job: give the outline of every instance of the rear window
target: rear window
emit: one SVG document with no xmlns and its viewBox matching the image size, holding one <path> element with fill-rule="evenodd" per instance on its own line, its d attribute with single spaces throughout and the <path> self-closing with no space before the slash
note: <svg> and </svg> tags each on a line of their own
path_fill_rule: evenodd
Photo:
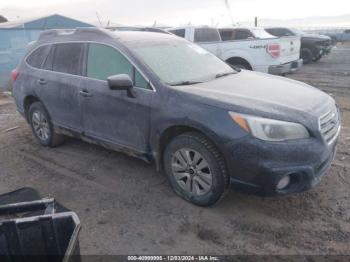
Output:
<svg viewBox="0 0 350 262">
<path fill-rule="evenodd" d="M 185 29 L 177 29 L 175 30 L 170 30 L 168 31 L 180 37 L 185 38 Z"/>
<path fill-rule="evenodd" d="M 30 55 L 27 59 L 27 63 L 31 66 L 35 68 L 41 69 L 43 66 L 47 57 L 50 52 L 51 46 L 49 45 L 45 45 L 47 46 L 42 46 L 38 48 L 33 52 Z"/>
<path fill-rule="evenodd" d="M 196 30 L 195 28 L 194 41 L 195 42 L 214 42 L 221 41 L 221 38 L 219 33 L 217 29 L 211 28 L 197 28 Z"/>
<path fill-rule="evenodd" d="M 82 64 L 84 52 L 84 44 L 80 43 L 65 43 L 61 44 L 55 44 L 55 50 L 53 66 L 53 71 L 70 74 L 75 75 L 81 75 L 82 71 Z"/>
</svg>

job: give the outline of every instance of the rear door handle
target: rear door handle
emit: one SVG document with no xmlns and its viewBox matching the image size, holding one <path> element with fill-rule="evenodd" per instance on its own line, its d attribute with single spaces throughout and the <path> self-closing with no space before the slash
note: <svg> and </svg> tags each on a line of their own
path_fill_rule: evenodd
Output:
<svg viewBox="0 0 350 262">
<path fill-rule="evenodd" d="M 86 97 L 92 97 L 93 95 L 86 90 L 83 90 L 79 92 L 81 96 Z"/>
<path fill-rule="evenodd" d="M 44 85 L 48 83 L 47 82 L 45 79 L 39 79 L 38 82 L 40 85 Z"/>
</svg>

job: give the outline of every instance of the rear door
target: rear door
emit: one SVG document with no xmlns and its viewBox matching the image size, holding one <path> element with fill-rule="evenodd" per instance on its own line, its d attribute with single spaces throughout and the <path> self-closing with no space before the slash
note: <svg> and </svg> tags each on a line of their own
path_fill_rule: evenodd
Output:
<svg viewBox="0 0 350 262">
<path fill-rule="evenodd" d="M 82 124 L 80 112 L 79 90 L 82 79 L 84 52 L 87 44 L 81 43 L 62 43 L 53 45 L 50 53 L 45 62 L 43 69 L 46 71 L 43 71 L 39 80 L 40 87 L 40 97 L 48 111 L 54 124 L 77 132 L 82 132 Z"/>
</svg>

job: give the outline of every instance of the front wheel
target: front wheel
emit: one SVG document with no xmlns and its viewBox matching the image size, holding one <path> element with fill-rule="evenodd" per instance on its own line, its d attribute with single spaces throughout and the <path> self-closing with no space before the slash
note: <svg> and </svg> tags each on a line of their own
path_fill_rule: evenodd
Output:
<svg viewBox="0 0 350 262">
<path fill-rule="evenodd" d="M 173 139 L 168 145 L 165 150 L 163 160 L 164 169 L 167 177 L 172 187 L 176 193 L 186 200 L 194 204 L 201 206 L 209 206 L 214 204 L 221 199 L 225 192 L 229 183 L 229 179 L 223 158 L 220 153 L 212 143 L 205 137 L 198 133 L 186 133 Z"/>
<path fill-rule="evenodd" d="M 308 48 L 303 48 L 301 51 L 301 58 L 303 59 L 303 63 L 306 64 L 308 64 L 312 62 L 313 56 L 312 50 L 311 50 Z"/>
<path fill-rule="evenodd" d="M 322 55 L 320 55 L 316 56 L 314 59 L 313 57 L 313 62 L 315 62 L 319 61 L 322 57 Z"/>
</svg>

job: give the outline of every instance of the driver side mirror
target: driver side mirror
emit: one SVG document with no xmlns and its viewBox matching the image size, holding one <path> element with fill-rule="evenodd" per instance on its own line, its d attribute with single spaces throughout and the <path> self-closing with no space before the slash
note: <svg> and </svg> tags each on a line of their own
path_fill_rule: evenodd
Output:
<svg viewBox="0 0 350 262">
<path fill-rule="evenodd" d="M 122 90 L 126 90 L 129 97 L 135 97 L 132 91 L 133 87 L 133 82 L 129 75 L 125 74 L 121 74 L 117 75 L 109 76 L 107 80 L 109 88 L 112 90 L 117 90 L 121 91 Z"/>
</svg>

